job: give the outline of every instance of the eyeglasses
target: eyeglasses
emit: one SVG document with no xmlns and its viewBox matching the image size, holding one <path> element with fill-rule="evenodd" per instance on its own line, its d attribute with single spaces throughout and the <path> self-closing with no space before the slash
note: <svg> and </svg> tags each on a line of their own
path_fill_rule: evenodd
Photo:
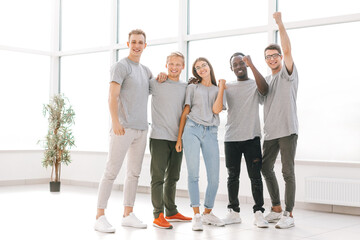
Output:
<svg viewBox="0 0 360 240">
<path fill-rule="evenodd" d="M 206 63 L 204 63 L 200 66 L 195 67 L 195 70 L 198 71 L 203 68 L 209 65 Z"/>
<path fill-rule="evenodd" d="M 271 55 L 266 55 L 265 58 L 266 60 L 270 60 L 271 58 L 275 59 L 279 57 L 280 56 L 282 55 L 278 53 L 276 53 Z"/>
</svg>

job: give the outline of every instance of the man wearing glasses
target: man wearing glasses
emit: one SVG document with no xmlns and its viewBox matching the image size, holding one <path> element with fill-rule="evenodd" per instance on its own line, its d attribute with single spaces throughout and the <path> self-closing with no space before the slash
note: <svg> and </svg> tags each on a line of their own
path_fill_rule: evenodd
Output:
<svg viewBox="0 0 360 240">
<path fill-rule="evenodd" d="M 265 78 L 269 86 L 269 91 L 267 95 L 264 99 L 264 134 L 263 155 L 262 172 L 271 198 L 272 204 L 271 212 L 265 217 L 268 222 L 277 222 L 275 228 L 289 228 L 294 226 L 294 219 L 292 213 L 295 200 L 295 179 L 294 162 L 296 150 L 298 134 L 298 125 L 296 101 L 298 86 L 298 74 L 292 58 L 290 41 L 281 18 L 281 12 L 275 12 L 273 16 L 279 28 L 279 32 L 281 41 L 281 48 L 278 44 L 271 44 L 264 49 L 266 63 L 270 68 L 273 73 Z M 274 165 L 279 152 L 281 153 L 282 172 L 285 183 L 285 212 L 282 211 L 278 184 L 274 170 Z M 281 49 L 284 51 L 282 55 Z"/>
</svg>

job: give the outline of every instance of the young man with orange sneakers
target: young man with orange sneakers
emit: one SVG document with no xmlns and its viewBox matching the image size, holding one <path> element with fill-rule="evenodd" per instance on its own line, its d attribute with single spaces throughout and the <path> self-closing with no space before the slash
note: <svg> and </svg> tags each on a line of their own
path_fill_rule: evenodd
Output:
<svg viewBox="0 0 360 240">
<path fill-rule="evenodd" d="M 169 229 L 173 228 L 169 221 L 191 221 L 193 218 L 186 217 L 179 213 L 175 204 L 176 184 L 179 179 L 183 152 L 177 152 L 175 148 L 178 132 L 180 119 L 184 105 L 187 83 L 179 81 L 181 72 L 184 68 L 184 56 L 179 52 L 173 52 L 167 58 L 166 67 L 168 71 L 167 80 L 161 83 L 154 79 L 150 80 L 150 94 L 152 94 L 152 119 L 150 139 L 151 167 L 150 166 L 151 176 L 151 195 L 152 203 L 154 208 L 153 212 L 155 220 L 153 222 L 154 227 Z M 164 209 L 165 207 L 166 217 L 164 217 Z"/>
<path fill-rule="evenodd" d="M 298 128 L 297 109 L 296 102 L 299 78 L 297 70 L 292 57 L 290 40 L 282 21 L 280 12 L 275 12 L 273 16 L 279 28 L 279 32 L 281 41 L 281 47 L 277 44 L 272 44 L 265 48 L 264 52 L 265 56 L 265 61 L 273 73 L 265 78 L 269 85 L 269 92 L 264 99 L 264 133 L 263 156 L 262 171 L 271 199 L 272 205 L 271 212 L 265 217 L 268 222 L 277 222 L 275 228 L 289 228 L 294 226 L 294 219 L 292 213 L 295 200 L 295 190 L 296 186 L 294 165 L 298 134 Z M 279 152 L 281 153 L 282 173 L 285 183 L 285 211 L 282 213 L 278 184 L 274 170 L 274 165 Z"/>
</svg>

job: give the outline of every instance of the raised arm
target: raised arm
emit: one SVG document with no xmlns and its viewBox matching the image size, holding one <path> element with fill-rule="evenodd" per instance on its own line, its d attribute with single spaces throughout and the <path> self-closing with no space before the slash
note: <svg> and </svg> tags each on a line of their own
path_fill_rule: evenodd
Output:
<svg viewBox="0 0 360 240">
<path fill-rule="evenodd" d="M 279 28 L 279 32 L 281 41 L 281 45 L 284 57 L 284 62 L 287 70 L 289 74 L 292 74 L 293 70 L 293 60 L 291 52 L 291 45 L 289 37 L 282 21 L 281 12 L 275 12 L 273 15 L 274 18 Z"/>
<path fill-rule="evenodd" d="M 243 57 L 243 60 L 246 64 L 252 70 L 257 86 L 259 92 L 264 96 L 268 93 L 268 90 L 269 88 L 267 83 L 262 75 L 257 69 L 254 65 L 249 55 Z"/>
<path fill-rule="evenodd" d="M 223 97 L 224 91 L 226 87 L 225 82 L 226 84 L 226 80 L 222 79 L 220 79 L 219 82 L 219 89 L 217 97 L 213 105 L 212 109 L 213 113 L 218 114 L 222 111 L 223 107 Z"/>
<path fill-rule="evenodd" d="M 120 124 L 118 116 L 118 98 L 120 97 L 120 93 L 121 85 L 115 82 L 111 82 L 110 85 L 108 103 L 109 103 L 109 107 L 112 123 L 112 128 L 115 134 L 118 135 L 124 135 L 125 133 L 124 127 Z"/>
<path fill-rule="evenodd" d="M 186 122 L 187 115 L 190 113 L 190 107 L 189 105 L 185 105 L 185 106 L 182 113 L 180 120 L 178 135 L 177 142 L 175 148 L 177 152 L 181 152 L 182 148 L 182 136 L 183 132 Z"/>
</svg>

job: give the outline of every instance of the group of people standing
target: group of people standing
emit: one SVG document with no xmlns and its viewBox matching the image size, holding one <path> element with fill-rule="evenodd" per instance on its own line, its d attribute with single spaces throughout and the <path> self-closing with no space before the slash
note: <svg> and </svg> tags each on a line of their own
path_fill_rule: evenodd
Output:
<svg viewBox="0 0 360 240">
<path fill-rule="evenodd" d="M 224 79 L 216 80 L 214 70 L 210 62 L 202 57 L 196 59 L 192 66 L 193 77 L 186 83 L 179 81 L 185 62 L 184 56 L 179 52 L 173 52 L 167 58 L 166 63 L 167 73 L 161 73 L 155 78 L 147 67 L 140 63 L 140 57 L 146 46 L 146 34 L 138 29 L 130 32 L 128 41 L 129 55 L 111 67 L 111 75 L 109 95 L 109 106 L 112 123 L 108 157 L 105 170 L 99 186 L 97 211 L 95 230 L 102 232 L 115 232 L 115 228 L 106 220 L 105 211 L 113 184 L 127 154 L 127 169 L 123 192 L 124 198 L 124 212 L 121 224 L 129 227 L 146 228 L 147 224 L 138 219 L 133 212 L 134 203 L 147 139 L 147 103 L 149 94 L 152 94 L 152 119 L 150 139 L 151 167 L 151 196 L 155 227 L 172 229 L 171 221 L 192 221 L 192 230 L 197 231 L 203 230 L 203 224 L 222 226 L 229 224 L 241 223 L 239 201 L 238 197 L 241 160 L 244 154 L 254 202 L 253 210 L 255 218 L 254 224 L 261 228 L 268 227 L 270 222 L 276 222 L 275 228 L 288 228 L 294 226 L 293 210 L 295 199 L 295 180 L 294 163 L 298 132 L 296 101 L 298 82 L 297 70 L 292 58 L 290 41 L 281 18 L 281 12 L 276 12 L 273 16 L 279 28 L 281 46 L 272 43 L 264 49 L 265 60 L 273 74 L 264 78 L 254 65 L 249 55 L 238 52 L 230 56 L 230 67 L 237 78 L 236 82 L 227 83 Z M 227 185 L 229 202 L 227 216 L 222 220 L 212 213 L 218 188 L 220 161 L 218 139 L 219 113 L 227 108 L 227 118 L 225 138 L 225 158 L 228 175 Z M 194 217 L 187 217 L 178 212 L 175 202 L 176 184 L 180 176 L 183 153 L 184 151 L 188 173 L 188 188 L 190 203 L 194 213 Z M 279 188 L 274 170 L 275 161 L 280 151 L 281 157 L 282 171 L 285 182 L 285 211 L 281 206 Z M 201 215 L 199 185 L 200 149 L 202 153 L 207 175 L 207 185 L 204 202 L 204 209 Z M 270 213 L 264 216 L 264 206 L 262 175 L 263 175 L 271 198 L 272 205 Z M 259 111 L 259 104 L 264 104 L 264 134 L 263 153 L 261 149 L 261 133 Z M 249 66 L 255 79 L 249 79 L 247 70 Z"/>
</svg>

